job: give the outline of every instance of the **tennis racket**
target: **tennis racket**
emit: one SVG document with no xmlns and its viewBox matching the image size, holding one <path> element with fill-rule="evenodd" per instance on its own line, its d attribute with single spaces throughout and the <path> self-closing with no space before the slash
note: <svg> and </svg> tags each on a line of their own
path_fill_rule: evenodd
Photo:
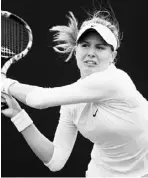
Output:
<svg viewBox="0 0 148 178">
<path fill-rule="evenodd" d="M 21 18 L 14 14 L 7 11 L 1 11 L 1 60 L 4 64 L 2 67 L 1 72 L 5 77 L 6 75 L 8 70 L 11 65 L 12 64 L 16 62 L 27 54 L 31 48 L 32 47 L 33 37 L 31 29 L 27 23 Z M 6 103 L 2 101 L 1 104 L 1 109 L 5 109 L 8 108 L 8 107 Z"/>
<path fill-rule="evenodd" d="M 8 70 L 11 65 L 12 64 L 16 62 L 27 54 L 31 48 L 32 47 L 33 37 L 31 29 L 27 23 L 21 18 L 14 14 L 7 11 L 1 11 L 1 57 L 3 61 L 4 59 L 4 64 L 2 67 L 1 72 L 6 75 Z"/>
</svg>

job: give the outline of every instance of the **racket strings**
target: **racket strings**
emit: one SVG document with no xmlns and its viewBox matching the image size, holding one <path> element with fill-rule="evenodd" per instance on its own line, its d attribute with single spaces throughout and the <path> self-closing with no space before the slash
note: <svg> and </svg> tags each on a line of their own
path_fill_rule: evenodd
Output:
<svg viewBox="0 0 148 178">
<path fill-rule="evenodd" d="M 24 25 L 20 23 L 13 19 L 4 17 L 2 15 L 2 20 L 1 24 L 2 28 L 1 33 L 1 52 L 2 57 L 8 58 L 20 53 L 21 52 L 25 49 L 28 43 L 29 39 L 28 32 Z"/>
</svg>

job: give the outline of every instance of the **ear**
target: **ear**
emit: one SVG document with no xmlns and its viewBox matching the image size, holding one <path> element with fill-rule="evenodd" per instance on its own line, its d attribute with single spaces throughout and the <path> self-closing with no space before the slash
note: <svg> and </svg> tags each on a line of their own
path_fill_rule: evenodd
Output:
<svg viewBox="0 0 148 178">
<path fill-rule="evenodd" d="M 74 56 L 76 56 L 76 53 L 77 47 L 76 45 L 73 52 Z"/>
<path fill-rule="evenodd" d="M 76 50 L 73 51 L 74 56 L 76 56 Z"/>
<path fill-rule="evenodd" d="M 114 62 L 114 58 L 115 59 L 117 55 L 117 51 L 113 51 L 112 54 L 112 59 Z"/>
</svg>

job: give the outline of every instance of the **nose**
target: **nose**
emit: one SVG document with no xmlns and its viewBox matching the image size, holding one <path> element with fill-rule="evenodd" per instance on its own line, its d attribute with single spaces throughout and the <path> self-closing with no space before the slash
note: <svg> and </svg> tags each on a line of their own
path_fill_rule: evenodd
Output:
<svg viewBox="0 0 148 178">
<path fill-rule="evenodd" d="M 88 57 L 93 58 L 96 56 L 94 54 L 90 54 L 89 52 Z"/>
<path fill-rule="evenodd" d="M 88 52 L 88 57 L 92 58 L 95 57 L 95 50 L 94 49 L 90 49 Z"/>
</svg>

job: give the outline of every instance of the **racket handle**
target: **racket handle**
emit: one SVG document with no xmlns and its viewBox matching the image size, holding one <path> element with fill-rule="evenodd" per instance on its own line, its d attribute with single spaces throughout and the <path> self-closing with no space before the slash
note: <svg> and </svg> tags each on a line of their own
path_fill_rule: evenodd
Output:
<svg viewBox="0 0 148 178">
<path fill-rule="evenodd" d="M 6 103 L 2 102 L 1 103 L 1 110 L 3 110 L 8 109 L 8 105 Z"/>
</svg>

